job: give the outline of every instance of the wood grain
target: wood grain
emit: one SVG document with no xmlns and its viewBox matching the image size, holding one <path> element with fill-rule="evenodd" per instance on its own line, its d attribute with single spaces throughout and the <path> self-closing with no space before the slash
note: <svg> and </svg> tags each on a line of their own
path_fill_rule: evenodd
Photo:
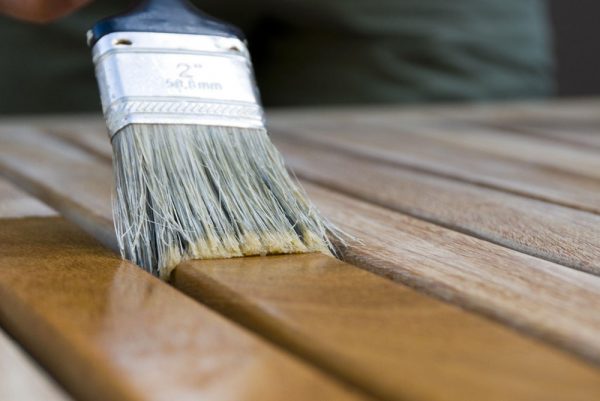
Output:
<svg viewBox="0 0 600 401">
<path fill-rule="evenodd" d="M 77 399 L 102 401 L 141 400 L 309 400 L 313 399 L 354 400 L 363 398 L 312 368 L 221 317 L 131 264 L 121 260 L 75 227 L 59 218 L 3 219 L 0 225 L 0 312 L 0 321 Z"/>
<path fill-rule="evenodd" d="M 322 209 L 345 229 L 364 239 L 364 245 L 347 249 L 347 257 L 366 268 L 421 288 L 435 295 L 495 317 L 595 360 L 600 349 L 597 338 L 600 327 L 595 312 L 600 291 L 600 279 L 393 212 L 388 211 L 309 185 L 310 193 Z M 414 312 L 397 311 L 406 326 L 411 328 L 412 314 L 428 322 L 405 335 L 398 335 L 397 319 L 376 319 L 373 325 L 381 329 L 375 337 L 373 326 L 358 323 L 349 306 L 338 303 L 323 312 L 314 304 L 319 302 L 313 291 L 326 294 L 333 287 L 332 298 L 356 302 L 356 286 L 344 285 L 350 267 L 338 268 L 337 276 L 327 279 L 327 273 L 337 271 L 328 264 L 322 276 L 306 275 L 305 297 L 293 297 L 307 305 L 305 312 L 278 298 L 291 291 L 289 287 L 279 285 L 269 289 L 279 293 L 262 298 L 255 286 L 243 287 L 241 277 L 253 282 L 243 269 L 231 269 L 237 263 L 250 263 L 245 260 L 223 262 L 232 270 L 222 277 L 224 267 L 212 275 L 203 274 L 192 281 L 189 277 L 196 273 L 184 269 L 177 280 L 180 287 L 263 334 L 340 376 L 368 386 L 380 395 L 398 394 L 436 394 L 442 397 L 440 388 L 430 389 L 416 378 L 406 387 L 395 389 L 396 369 L 387 368 L 388 375 L 377 377 L 368 373 L 369 369 L 379 373 L 377 366 L 396 363 L 396 368 L 409 378 L 421 371 L 410 372 L 404 363 L 434 372 L 441 382 L 452 379 L 454 369 L 469 372 L 471 361 L 482 376 L 477 382 L 486 383 L 500 395 L 508 391 L 492 385 L 481 360 L 466 352 L 459 341 L 446 343 L 447 335 L 465 339 L 472 335 L 484 342 L 490 338 L 513 338 L 506 347 L 527 348 L 527 351 L 486 354 L 488 366 L 508 366 L 512 369 L 498 368 L 503 377 L 513 377 L 507 371 L 525 372 L 528 363 L 525 356 L 541 352 L 540 360 L 547 360 L 549 349 L 538 345 L 518 345 L 524 340 L 500 327 L 452 308 L 446 320 L 433 313 L 430 321 L 426 319 L 432 308 L 439 311 L 446 307 L 430 300 L 416 302 Z M 92 166 L 77 162 L 85 155 L 63 144 L 46 153 L 63 162 L 46 161 L 47 165 L 20 178 L 42 191 L 56 191 L 57 182 L 67 182 L 70 187 L 62 196 L 79 197 L 75 202 L 85 211 L 86 200 L 94 194 L 81 194 L 76 185 L 82 178 L 73 173 Z M 361 349 L 353 342 L 389 345 L 387 359 L 383 359 L 381 348 L 372 358 L 381 358 L 358 369 Z M 277 258 L 268 258 L 257 263 L 265 273 L 257 274 L 254 282 L 272 282 L 272 275 L 283 269 Z M 364 317 L 382 303 L 378 289 L 361 294 L 367 306 L 373 303 L 373 308 L 358 308 L 356 313 L 365 312 Z M 389 292 L 379 279 L 383 295 L 420 299 L 417 294 L 397 286 Z M 330 344 L 333 334 L 348 322 L 352 336 L 337 346 Z M 94 173 L 105 176 L 96 183 L 109 187 L 110 168 L 107 164 L 95 162 Z M 38 150 L 44 151 L 45 143 L 53 140 L 38 131 L 19 136 L 38 143 Z M 429 353 L 428 346 L 438 350 L 439 342 L 446 345 L 441 362 Z M 550 377 L 550 363 L 543 363 L 535 375 Z M 415 337 L 422 337 L 422 348 L 405 350 Z M 27 163 L 27 158 L 9 159 L 11 169 L 20 170 L 18 163 Z M 325 334 L 318 330 L 306 333 L 302 327 L 326 327 Z M 443 329 L 436 325 L 437 320 L 457 323 Z M 292 276 L 276 282 L 303 283 Z M 396 356 L 421 355 L 412 362 Z M 477 387 L 470 381 L 472 387 L 461 386 L 474 391 Z M 316 276 L 320 285 L 311 287 Z M 522 395 L 531 390 L 519 387 Z M 558 364 L 564 373 L 566 362 Z M 23 155 L 15 145 L 13 152 Z M 235 279 L 235 270 L 243 272 Z M 481 325 L 476 335 L 473 327 Z M 7 160 L 0 155 L 0 164 Z M 354 292 L 352 298 L 344 291 Z M 391 338 L 384 333 L 396 333 Z M 108 191 L 96 188 L 101 194 Z"/>
<path fill-rule="evenodd" d="M 55 215 L 51 210 L 0 179 L 0 204 L 6 205 L 0 213 L 0 323 L 7 327 L 79 398 L 85 400 L 258 399 L 329 399 L 363 399 L 322 374 L 292 358 L 185 297 L 128 263 L 121 261 L 71 225 L 58 218 L 31 218 L 26 216 Z M 4 401 L 68 400 L 0 330 L 0 399 Z M 16 199 L 20 202 L 5 202 L 5 198 Z"/>
<path fill-rule="evenodd" d="M 69 401 L 70 397 L 54 383 L 20 347 L 0 329 L 0 373 L 0 400 L 5 401 Z"/>
<path fill-rule="evenodd" d="M 566 399 L 593 399 L 600 396 L 600 371 L 587 369 L 562 355 L 491 322 L 430 298 L 378 276 L 323 255 L 299 255 L 262 258 L 186 262 L 175 269 L 174 285 L 186 293 L 265 335 L 273 341 L 354 382 L 371 389 L 382 399 L 431 400 L 455 400 L 476 399 L 497 400 Z"/>
<path fill-rule="evenodd" d="M 40 400 L 57 401 L 67 401 L 71 399 L 56 384 L 1 328 L 0 331 L 0 380 L 0 400 L 7 401 L 36 401 Z M 0 219 L 33 216 L 56 216 L 55 212 L 39 201 L 27 195 L 5 180 L 0 178 Z"/>
<path fill-rule="evenodd" d="M 408 128 L 404 129 L 402 120 L 397 120 L 394 128 L 369 122 L 377 119 L 373 116 L 368 117 L 368 121 L 363 121 L 363 116 L 349 113 L 337 119 L 329 119 L 325 114 L 309 117 L 299 112 L 271 117 L 271 125 L 276 135 L 286 136 L 379 161 L 447 177 L 477 185 L 510 192 L 529 197 L 595 213 L 600 213 L 600 180 L 595 177 L 596 173 L 580 174 L 576 171 L 562 169 L 545 164 L 543 165 L 466 147 L 420 134 L 424 131 L 408 123 Z M 597 158 L 587 155 L 585 159 L 595 166 Z"/>
<path fill-rule="evenodd" d="M 600 316 L 595 312 L 600 306 L 600 277 L 595 276 L 511 250 L 485 241 L 335 193 L 319 187 L 305 184 L 309 194 L 327 216 L 340 227 L 361 240 L 363 244 L 350 247 L 345 253 L 346 259 L 352 263 L 410 285 L 448 301 L 482 313 L 567 348 L 591 360 L 600 362 Z"/>
<path fill-rule="evenodd" d="M 338 151 L 280 137 L 275 143 L 284 155 L 288 164 L 299 177 L 373 203 L 448 227 L 523 252 L 600 276 L 600 216 L 504 192 L 465 183 L 460 181 L 380 163 L 368 158 L 360 158 Z"/>
</svg>

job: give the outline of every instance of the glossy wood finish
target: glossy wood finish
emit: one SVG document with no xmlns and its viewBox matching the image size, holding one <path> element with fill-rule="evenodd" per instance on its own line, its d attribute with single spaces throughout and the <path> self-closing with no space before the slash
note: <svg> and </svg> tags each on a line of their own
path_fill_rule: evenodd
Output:
<svg viewBox="0 0 600 401">
<path fill-rule="evenodd" d="M 411 290 L 345 264 L 321 257 L 280 257 L 193 263 L 177 267 L 174 284 L 179 288 L 335 375 L 385 399 L 464 399 L 474 394 L 491 399 L 529 399 L 550 394 L 557 398 L 574 399 L 597 395 L 597 371 L 569 357 L 481 318 L 423 296 Z M 557 327 L 542 321 L 554 313 L 561 313 L 600 294 L 597 281 L 579 288 L 569 269 L 548 263 L 533 271 L 537 259 L 391 212 L 387 214 L 377 209 L 309 185 L 311 194 L 321 208 L 338 221 L 344 221 L 344 228 L 362 238 L 369 235 L 364 245 L 351 248 L 347 254 L 351 260 L 377 272 L 422 287 L 437 296 L 453 295 L 453 300 L 496 317 L 580 352 L 572 343 L 581 340 L 568 329 L 568 324 L 584 327 L 587 334 L 599 332 L 591 310 L 588 315 L 568 316 L 570 320 Z M 37 149 L 43 152 L 50 141 L 44 165 L 19 177 L 40 196 L 53 201 L 60 211 L 76 205 L 82 215 L 102 198 L 108 204 L 109 166 L 79 150 L 39 132 L 31 131 L 16 141 L 0 134 L 0 139 L 12 143 L 13 158 L 0 157 L 0 161 L 15 171 L 23 171 L 19 164 L 29 160 L 20 148 L 25 140 L 38 144 Z M 542 298 L 538 299 L 517 282 L 534 272 L 539 275 Z M 549 295 L 564 278 L 564 291 L 577 300 L 558 308 Z M 514 264 L 517 274 L 488 268 L 490 249 L 502 266 Z M 436 234 L 455 241 L 440 251 L 439 244 L 427 245 Z M 81 190 L 87 179 L 78 172 L 94 170 L 92 191 Z M 397 246 L 394 237 L 413 238 L 404 247 Z M 110 215 L 105 212 L 105 224 L 97 226 L 96 231 L 108 230 Z M 481 281 L 487 273 L 500 274 L 492 283 Z M 417 276 L 424 264 L 429 264 L 418 281 L 406 274 Z M 450 266 L 441 265 L 446 257 L 456 261 Z M 443 272 L 437 279 L 433 273 L 437 267 Z M 388 255 L 380 251 L 386 245 L 390 247 Z M 410 260 L 407 267 L 394 263 Z M 457 284 L 459 280 L 468 287 L 465 291 Z"/>
<path fill-rule="evenodd" d="M 323 255 L 299 255 L 275 257 L 186 262 L 174 270 L 174 284 L 177 288 L 264 335 L 284 347 L 293 351 L 365 388 L 372 389 L 381 399 L 432 400 L 526 400 L 550 398 L 557 400 L 594 399 L 600 396 L 600 371 L 516 334 L 487 320 L 430 298 L 378 276 Z"/>
<path fill-rule="evenodd" d="M 72 399 L 54 383 L 21 348 L 0 329 L 0 373 L 0 400 L 5 401 L 68 401 Z"/>
<path fill-rule="evenodd" d="M 77 399 L 102 401 L 141 400 L 309 400 L 313 399 L 342 400 L 364 399 L 321 373 L 228 321 L 127 262 L 121 260 L 78 229 L 60 218 L 2 219 L 0 227 L 0 321 Z"/>
<path fill-rule="evenodd" d="M 67 387 L 82 400 L 252 399 L 308 399 L 324 397 L 345 400 L 364 399 L 331 379 L 269 345 L 190 300 L 133 266 L 120 260 L 71 225 L 58 218 L 32 218 L 26 216 L 52 216 L 56 213 L 0 178 L 0 311 L 0 324 L 6 326 Z M 0 329 L 0 400 L 5 401 L 66 401 L 70 400 Z"/>
<path fill-rule="evenodd" d="M 300 176 L 316 184 L 305 184 L 319 208 L 343 229 L 363 240 L 344 250 L 345 257 L 365 270 L 319 255 L 308 255 L 191 262 L 178 266 L 172 280 L 177 288 L 344 382 L 350 383 L 381 399 L 433 400 L 496 399 L 597 399 L 599 370 L 568 354 L 481 317 L 436 300 L 379 276 L 384 276 L 498 320 L 600 364 L 600 320 L 595 312 L 600 305 L 600 278 L 571 268 L 598 274 L 598 235 L 596 158 L 594 149 L 581 149 L 579 141 L 561 142 L 555 136 L 531 135 L 502 127 L 520 108 L 510 106 L 491 119 L 492 111 L 478 111 L 477 118 L 452 107 L 404 110 L 329 110 L 325 112 L 284 112 L 272 114 L 278 144 Z M 0 126 L 0 153 L 0 171 L 114 248 L 114 236 L 110 219 L 110 148 L 100 119 L 37 118 L 27 126 L 17 124 Z M 534 106 L 521 117 L 540 113 Z"/>
<path fill-rule="evenodd" d="M 600 306 L 600 278 L 549 262 L 451 230 L 313 186 L 308 185 L 312 199 L 336 223 L 363 241 L 347 250 L 346 257 L 353 264 L 418 288 L 433 295 L 492 317 L 557 344 L 600 363 L 600 316 L 596 312 Z M 71 204 L 79 204 L 76 221 L 86 221 L 86 208 L 92 210 L 102 198 L 107 206 L 111 172 L 108 164 L 93 160 L 82 151 L 51 139 L 38 132 L 33 132 L 28 135 L 21 135 L 20 141 L 30 137 L 31 143 L 39 143 L 37 149 L 46 155 L 47 164 L 31 171 L 29 177 L 23 177 L 28 186 L 39 187 L 38 195 L 45 199 L 46 193 L 61 190 L 62 195 L 53 198 L 53 205 L 59 210 L 69 209 Z M 21 170 L 18 163 L 31 164 L 35 158 L 28 160 L 11 139 L 13 154 L 14 169 Z M 103 225 L 97 225 L 95 235 L 101 238 L 111 235 L 110 213 L 106 210 Z M 94 175 L 89 180 L 77 173 L 81 171 L 93 171 Z M 90 181 L 94 182 L 94 192 L 82 190 Z M 0 133 L 0 145 L 9 137 Z M 0 165 L 7 159 L 0 154 Z"/>
<path fill-rule="evenodd" d="M 57 401 L 67 401 L 71 398 L 31 359 L 21 347 L 17 344 L 0 328 L 0 401 L 36 401 L 40 400 Z M 53 210 L 39 201 L 27 195 L 13 185 L 0 177 L 0 226 L 3 219 L 31 216 L 55 216 L 56 214 Z"/>
</svg>

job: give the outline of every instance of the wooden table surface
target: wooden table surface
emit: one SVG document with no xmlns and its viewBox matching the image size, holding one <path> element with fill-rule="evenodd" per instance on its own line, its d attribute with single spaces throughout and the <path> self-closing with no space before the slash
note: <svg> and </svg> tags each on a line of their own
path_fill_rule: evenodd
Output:
<svg viewBox="0 0 600 401">
<path fill-rule="evenodd" d="M 0 375 L 0 399 L 5 400 L 325 400 L 598 400 L 600 396 L 600 99 L 580 99 L 535 103 L 513 103 L 477 106 L 379 107 L 279 110 L 268 113 L 271 136 L 319 209 L 338 226 L 359 240 L 343 250 L 342 262 L 319 254 L 185 262 L 176 268 L 169 283 L 164 283 L 117 257 L 111 210 L 111 150 L 100 115 L 6 117 L 0 121 L 0 282 L 0 367 L 11 366 L 11 375 Z"/>
</svg>

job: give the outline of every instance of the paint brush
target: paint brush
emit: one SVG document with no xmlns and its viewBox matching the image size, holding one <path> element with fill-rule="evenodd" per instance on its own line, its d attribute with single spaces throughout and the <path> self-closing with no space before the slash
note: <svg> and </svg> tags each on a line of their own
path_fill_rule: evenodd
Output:
<svg viewBox="0 0 600 401">
<path fill-rule="evenodd" d="M 113 164 L 116 190 L 113 199 L 114 221 L 122 255 L 155 275 L 167 280 L 172 269 L 183 260 L 223 258 L 257 255 L 315 252 L 329 253 L 332 248 L 327 235 L 335 231 L 321 216 L 286 170 L 282 158 L 269 139 L 246 42 L 238 29 L 203 13 L 185 0 L 148 0 L 140 3 L 128 12 L 99 21 L 88 33 L 88 42 L 92 50 L 103 110 L 113 148 Z"/>
</svg>

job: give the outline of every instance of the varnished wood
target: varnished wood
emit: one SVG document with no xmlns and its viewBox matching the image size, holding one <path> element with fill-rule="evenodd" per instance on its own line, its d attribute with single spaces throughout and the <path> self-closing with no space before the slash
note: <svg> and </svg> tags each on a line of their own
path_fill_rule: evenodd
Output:
<svg viewBox="0 0 600 401">
<path fill-rule="evenodd" d="M 354 400 L 363 398 L 313 368 L 281 351 L 190 299 L 134 266 L 121 260 L 78 229 L 59 218 L 2 219 L 0 227 L 0 321 L 77 399 L 102 401 L 141 400 L 308 400 Z"/>
<path fill-rule="evenodd" d="M 57 401 L 66 401 L 71 400 L 38 365 L 0 328 L 0 377 L 0 401 L 36 401 L 40 400 Z M 27 195 L 5 180 L 0 177 L 0 225 L 3 219 L 31 216 L 53 216 L 57 213 L 37 200 Z"/>
<path fill-rule="evenodd" d="M 321 148 L 301 141 L 279 138 L 276 143 L 289 165 L 299 177 L 385 207 L 402 212 L 482 238 L 510 248 L 591 273 L 600 275 L 600 216 L 504 192 L 465 183 L 460 181 L 377 162 L 368 158 L 359 158 L 327 148 Z"/>
<path fill-rule="evenodd" d="M 346 230 L 364 239 L 365 245 L 352 247 L 347 253 L 350 259 L 366 268 L 422 288 L 429 292 L 501 319 L 593 359 L 599 345 L 590 339 L 600 331 L 594 310 L 600 286 L 597 278 L 537 259 L 405 216 L 366 205 L 309 185 L 310 193 L 320 207 Z M 191 285 L 185 290 L 258 331 L 340 376 L 380 392 L 384 396 L 396 391 L 442 397 L 442 389 L 430 389 L 415 378 L 413 387 L 397 389 L 391 376 L 375 377 L 367 373 L 369 368 L 377 372 L 377 363 L 387 366 L 387 359 L 365 362 L 364 370 L 355 367 L 365 348 L 358 348 L 351 338 L 345 347 L 330 345 L 331 334 L 321 336 L 318 331 L 306 333 L 298 328 L 327 326 L 332 333 L 337 333 L 334 309 L 341 311 L 352 308 L 332 307 L 326 317 L 310 306 L 315 299 L 308 290 L 302 299 L 308 306 L 305 314 L 296 315 L 293 306 L 290 310 L 284 301 L 268 299 L 267 305 L 255 292 L 256 288 L 235 287 L 225 278 L 215 275 L 203 282 L 197 278 L 192 281 L 178 279 L 178 286 Z M 535 345 L 500 327 L 452 308 L 448 315 L 443 310 L 448 307 L 429 299 L 420 308 L 415 306 L 415 316 L 427 315 L 432 308 L 448 318 L 438 320 L 456 322 L 454 338 L 493 338 L 505 339 L 513 349 L 527 348 L 527 352 L 508 351 L 486 356 L 488 363 L 494 366 L 512 366 L 503 370 L 506 380 L 511 377 L 518 382 L 507 370 L 525 371 L 530 361 L 517 356 L 541 353 L 540 360 L 551 360 L 559 355 L 540 345 Z M 85 157 L 81 151 L 64 144 L 52 147 L 56 161 L 46 160 L 46 165 L 20 178 L 28 181 L 30 187 L 40 187 L 39 192 L 60 190 L 57 180 L 69 187 L 53 200 L 66 205 L 79 204 L 85 214 L 85 204 L 95 193 L 82 193 L 77 187 L 84 178 L 75 173 L 94 166 L 95 174 L 105 176 L 95 184 L 110 187 L 110 170 L 108 164 L 92 160 L 79 165 L 78 160 Z M 484 368 L 474 369 L 467 363 L 461 367 L 464 348 L 455 343 L 445 349 L 442 363 L 427 353 L 427 341 L 434 347 L 445 339 L 450 328 L 440 329 L 435 318 L 418 329 L 430 336 L 413 355 L 421 355 L 408 365 L 433 370 L 441 382 L 454 378 L 453 369 L 478 371 L 484 378 L 476 378 L 499 394 L 507 395 L 493 379 L 488 378 Z M 395 339 L 384 336 L 385 332 L 398 333 L 396 319 L 378 320 L 374 327 L 391 327 L 374 337 L 366 323 L 364 330 L 350 312 L 350 330 L 367 347 L 380 341 L 395 350 L 412 341 L 410 336 Z M 325 278 L 332 269 L 326 268 L 321 284 L 312 290 L 325 292 L 337 283 L 345 283 L 347 273 L 342 268 L 334 278 Z M 536 376 L 552 377 L 551 366 L 558 366 L 564 378 L 568 363 L 564 361 L 557 364 L 545 363 L 536 372 Z M 28 137 L 43 151 L 46 143 L 55 141 L 41 133 L 30 133 Z M 410 350 L 396 354 L 390 351 L 388 357 L 396 355 L 399 370 L 412 377 L 399 354 L 406 358 Z M 268 258 L 259 265 L 268 272 L 278 270 L 277 258 Z M 18 163 L 27 163 L 27 158 L 9 159 L 11 170 L 21 170 Z M 330 296 L 348 299 L 341 286 Z M 553 291 L 557 291 L 569 301 L 557 304 Z M 264 273 L 255 280 L 268 283 L 270 275 Z M 464 385 L 454 393 L 465 397 L 460 391 L 477 388 Z M 533 389 L 520 387 L 521 393 L 512 393 L 522 396 Z M 196 291 L 209 281 L 210 291 Z M 222 263 L 228 266 L 245 262 L 230 260 Z M 290 290 L 283 285 L 278 296 L 283 296 Z M 349 285 L 346 290 L 355 293 L 361 289 Z M 373 302 L 376 306 L 382 300 L 374 294 Z M 108 190 L 94 187 L 99 194 L 106 194 Z M 298 282 L 293 276 L 280 282 Z M 65 202 L 60 197 L 79 198 Z M 472 331 L 480 324 L 481 334 Z M 430 334 L 440 330 L 441 338 Z M 373 358 L 383 358 L 380 350 Z M 240 277 L 245 277 L 244 269 L 233 269 L 242 272 Z M 360 271 L 343 264 L 354 273 Z M 19 155 L 19 146 L 11 148 Z M 389 368 L 390 375 L 395 375 L 396 370 Z M 309 281 L 317 278 L 306 274 Z M 557 315 L 556 326 L 551 317 Z M 409 291 L 416 299 L 421 296 Z M 43 170 L 55 170 L 47 175 Z M 465 332 L 459 332 L 464 322 Z M 589 276 L 592 281 L 580 280 Z M 573 314 L 571 308 L 580 309 Z"/>
<path fill-rule="evenodd" d="M 551 398 L 557 400 L 594 399 L 600 395 L 600 371 L 586 366 L 502 327 L 360 269 L 323 255 L 298 255 L 243 259 L 186 262 L 175 269 L 174 284 L 177 288 L 263 334 L 277 343 L 354 382 L 371 389 L 382 399 L 431 400 L 525 400 Z"/>
<path fill-rule="evenodd" d="M 5 401 L 68 401 L 72 399 L 42 370 L 37 365 L 20 347 L 0 329 L 0 373 L 0 400 Z"/>
</svg>

